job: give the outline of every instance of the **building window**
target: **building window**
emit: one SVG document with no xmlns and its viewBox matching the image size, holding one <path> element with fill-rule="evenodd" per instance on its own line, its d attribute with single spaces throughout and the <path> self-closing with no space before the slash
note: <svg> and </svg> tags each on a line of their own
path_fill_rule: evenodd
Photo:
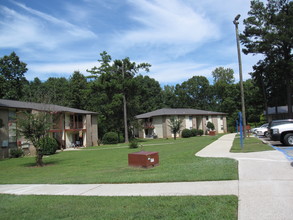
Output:
<svg viewBox="0 0 293 220">
<path fill-rule="evenodd" d="M 209 116 L 206 116 L 206 120 L 209 120 Z"/>
<path fill-rule="evenodd" d="M 192 121 L 193 119 L 193 117 L 191 116 L 189 116 L 189 121 Z"/>
</svg>

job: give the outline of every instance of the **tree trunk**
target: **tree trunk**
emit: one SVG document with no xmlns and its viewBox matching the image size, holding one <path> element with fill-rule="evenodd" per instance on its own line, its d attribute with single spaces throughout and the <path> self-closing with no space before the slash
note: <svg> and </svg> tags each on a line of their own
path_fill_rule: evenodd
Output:
<svg viewBox="0 0 293 220">
<path fill-rule="evenodd" d="M 261 80 L 260 80 L 261 82 L 263 94 L 264 100 L 264 104 L 266 115 L 266 121 L 268 122 L 269 117 L 268 116 L 269 112 L 268 114 L 268 101 L 266 93 L 266 89 L 264 83 L 263 76 L 261 73 Z"/>
<path fill-rule="evenodd" d="M 37 151 L 36 160 L 36 165 L 40 167 L 44 166 L 42 158 L 43 158 L 43 154 L 41 152 Z"/>
</svg>

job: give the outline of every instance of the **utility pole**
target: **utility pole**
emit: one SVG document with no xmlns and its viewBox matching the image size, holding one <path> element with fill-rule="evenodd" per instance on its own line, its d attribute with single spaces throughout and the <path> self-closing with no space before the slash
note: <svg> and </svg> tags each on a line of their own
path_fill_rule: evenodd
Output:
<svg viewBox="0 0 293 220">
<path fill-rule="evenodd" d="M 243 123 L 244 133 L 243 137 L 246 138 L 246 117 L 245 110 L 244 93 L 243 83 L 242 70 L 241 54 L 240 49 L 239 36 L 238 27 L 240 15 L 239 13 L 235 18 L 233 22 L 235 24 L 236 36 L 237 48 L 238 54 L 239 72 L 240 80 L 241 98 L 242 111 Z"/>
<path fill-rule="evenodd" d="M 128 134 L 127 116 L 127 106 L 125 94 L 125 91 L 124 91 L 123 92 L 123 104 L 124 120 L 124 127 L 125 133 L 124 131 L 125 135 L 125 143 L 129 143 Z M 122 59 L 122 68 L 123 84 L 124 84 L 125 75 L 124 64 L 124 63 Z M 124 90 L 124 85 L 123 88 L 123 91 Z"/>
</svg>

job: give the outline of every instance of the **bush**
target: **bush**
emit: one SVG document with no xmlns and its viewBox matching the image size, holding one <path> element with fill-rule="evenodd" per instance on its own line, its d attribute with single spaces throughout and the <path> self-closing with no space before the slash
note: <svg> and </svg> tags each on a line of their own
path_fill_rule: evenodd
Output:
<svg viewBox="0 0 293 220">
<path fill-rule="evenodd" d="M 41 139 L 40 138 L 39 145 L 40 149 L 43 155 L 51 155 L 56 153 L 58 146 L 58 145 L 57 141 L 53 138 L 47 136 L 45 137 Z"/>
<path fill-rule="evenodd" d="M 197 135 L 202 136 L 204 133 L 202 129 L 198 129 L 200 130 L 197 130 Z"/>
<path fill-rule="evenodd" d="M 129 144 L 129 148 L 138 148 L 138 142 L 136 140 L 132 140 Z"/>
<path fill-rule="evenodd" d="M 214 129 L 215 131 L 215 127 L 213 123 L 209 121 L 208 122 L 206 127 L 208 128 L 208 129 L 213 131 Z"/>
<path fill-rule="evenodd" d="M 125 141 L 124 135 L 120 134 L 118 134 L 118 143 L 124 143 Z"/>
<path fill-rule="evenodd" d="M 198 130 L 196 129 L 191 129 L 191 136 L 194 137 L 198 135 Z"/>
<path fill-rule="evenodd" d="M 10 152 L 10 157 L 13 158 L 17 158 L 22 157 L 24 153 L 23 154 L 23 150 L 18 148 L 13 148 L 15 149 L 11 149 Z"/>
<path fill-rule="evenodd" d="M 188 138 L 192 136 L 191 130 L 187 129 L 183 129 L 181 134 L 183 138 Z"/>
<path fill-rule="evenodd" d="M 115 132 L 109 132 L 105 134 L 102 139 L 103 144 L 117 144 L 118 142 L 118 134 Z"/>
</svg>

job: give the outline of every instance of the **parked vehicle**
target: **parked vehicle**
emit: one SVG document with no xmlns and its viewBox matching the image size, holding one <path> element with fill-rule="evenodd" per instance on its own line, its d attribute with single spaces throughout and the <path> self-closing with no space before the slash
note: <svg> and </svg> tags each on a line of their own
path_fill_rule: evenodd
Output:
<svg viewBox="0 0 293 220">
<path fill-rule="evenodd" d="M 284 119 L 280 120 L 274 120 L 270 122 L 268 126 L 269 130 L 271 129 L 269 128 L 282 124 L 293 123 L 293 119 Z"/>
<path fill-rule="evenodd" d="M 268 126 L 264 127 L 263 127 L 256 130 L 256 134 L 259 136 L 264 136 L 268 138 L 269 138 L 269 135 Z"/>
<path fill-rule="evenodd" d="M 269 123 L 268 127 L 269 135 L 268 133 L 269 137 L 271 137 L 271 133 L 270 132 L 272 127 L 277 126 L 283 124 L 293 123 L 293 119 L 285 119 L 281 120 L 274 120 Z"/>
<path fill-rule="evenodd" d="M 285 124 L 281 124 L 271 127 L 270 132 L 270 134 L 271 140 L 276 141 L 280 141 L 282 144 L 287 145 L 293 146 L 293 123 L 289 123 Z"/>
<path fill-rule="evenodd" d="M 264 132 L 266 132 L 268 127 L 268 123 L 267 123 L 265 124 L 264 124 L 259 127 L 258 127 L 251 129 L 251 132 L 255 134 L 260 135 L 264 135 Z M 259 134 L 258 133 L 258 131 L 260 131 Z"/>
</svg>

